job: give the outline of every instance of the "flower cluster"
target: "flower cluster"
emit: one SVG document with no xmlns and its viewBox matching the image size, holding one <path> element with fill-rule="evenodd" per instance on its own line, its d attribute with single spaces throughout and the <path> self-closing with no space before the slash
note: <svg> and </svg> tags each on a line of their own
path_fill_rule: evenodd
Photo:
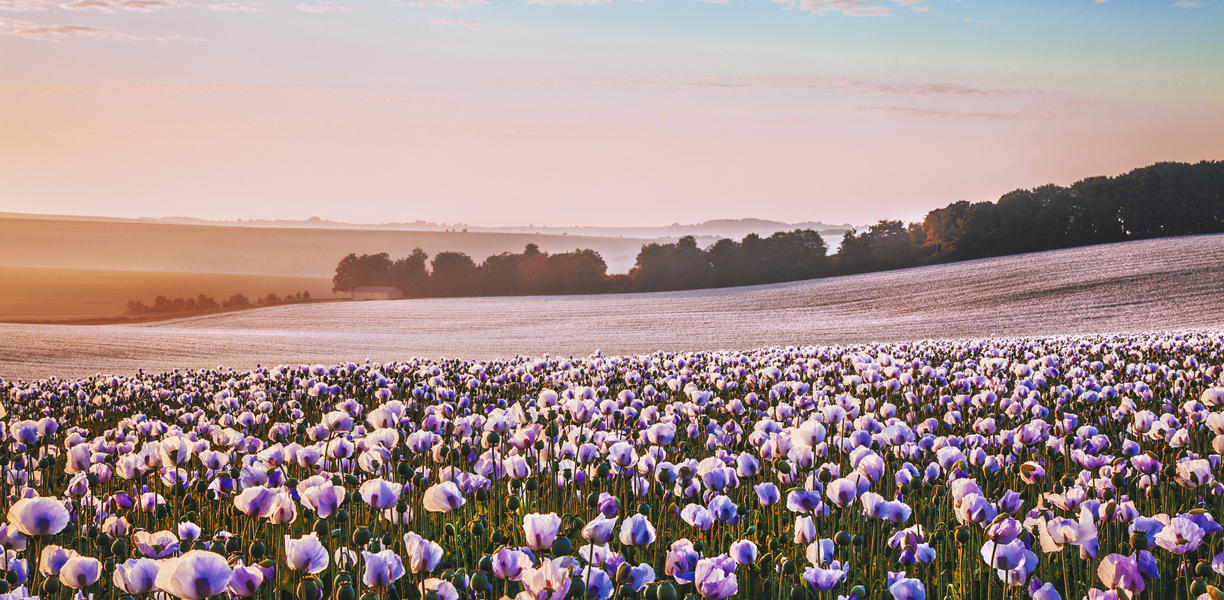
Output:
<svg viewBox="0 0 1224 600">
<path fill-rule="evenodd" d="M 607 600 L 888 598 L 922 600 L 927 597 L 1077 599 L 1218 597 L 1224 559 L 1220 524 L 1224 486 L 1216 477 L 1224 450 L 1224 335 L 1201 333 L 1038 338 L 654 354 L 628 357 L 527 358 L 477 362 L 454 360 L 197 370 L 27 382 L 1 380 L 0 467 L 5 487 L 0 499 L 0 600 L 94 598 L 365 600 Z"/>
</svg>

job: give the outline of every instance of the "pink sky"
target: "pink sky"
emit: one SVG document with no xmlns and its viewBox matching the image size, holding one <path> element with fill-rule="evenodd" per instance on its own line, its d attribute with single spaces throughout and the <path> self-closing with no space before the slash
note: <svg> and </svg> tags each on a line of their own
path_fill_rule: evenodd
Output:
<svg viewBox="0 0 1224 600">
<path fill-rule="evenodd" d="M 218 219 L 319 217 L 354 222 L 430 220 L 488 225 L 649 225 L 739 217 L 862 223 L 884 218 L 914 219 L 951 201 L 995 199 L 1008 190 L 1121 172 L 1158 161 L 1224 159 L 1224 78 L 1221 74 L 1220 8 L 1211 3 L 1139 8 L 1098 2 L 973 4 L 948 2 L 712 3 L 668 0 L 569 6 L 487 2 L 203 3 L 98 1 L 93 4 L 0 0 L 0 200 L 0 211 L 127 216 L 186 215 Z"/>
</svg>

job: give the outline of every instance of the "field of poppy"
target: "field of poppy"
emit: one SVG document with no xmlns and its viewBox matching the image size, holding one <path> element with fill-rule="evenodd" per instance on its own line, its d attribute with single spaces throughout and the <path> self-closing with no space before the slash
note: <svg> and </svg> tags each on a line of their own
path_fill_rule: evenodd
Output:
<svg viewBox="0 0 1224 600">
<path fill-rule="evenodd" d="M 769 599 L 822 600 L 1217 598 L 1224 567 L 1219 470 L 1224 447 L 1224 334 L 1169 333 L 1119 336 L 1040 337 L 611 356 L 403 361 L 198 370 L 0 382 L 4 410 L 0 464 L 8 488 L 0 501 L 3 565 L 0 599 L 361 600 Z"/>
</svg>

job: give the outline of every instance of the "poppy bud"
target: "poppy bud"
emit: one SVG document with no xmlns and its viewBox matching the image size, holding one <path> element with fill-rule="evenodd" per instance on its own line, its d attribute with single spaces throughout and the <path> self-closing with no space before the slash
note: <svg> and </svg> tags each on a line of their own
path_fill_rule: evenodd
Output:
<svg viewBox="0 0 1224 600">
<path fill-rule="evenodd" d="M 1192 583 L 1190 587 L 1191 594 L 1195 597 L 1202 595 L 1207 593 L 1207 586 L 1204 580 L 1200 579 L 1195 579 Z"/>
<path fill-rule="evenodd" d="M 665 582 L 657 587 L 657 596 L 658 600 L 676 600 L 677 594 L 676 590 L 673 584 L 669 582 Z"/>
<path fill-rule="evenodd" d="M 598 494 L 593 492 L 594 493 L 589 494 L 587 498 L 587 503 L 588 507 L 593 508 L 597 507 L 598 505 L 599 498 Z"/>
<path fill-rule="evenodd" d="M 970 535 L 968 530 L 962 528 L 956 530 L 955 538 L 958 543 L 963 544 L 967 543 L 970 539 Z"/>
<path fill-rule="evenodd" d="M 266 553 L 266 545 L 260 540 L 255 540 L 250 545 L 248 549 L 248 553 L 253 559 L 257 561 L 263 558 Z"/>
<path fill-rule="evenodd" d="M 783 559 L 782 568 L 782 572 L 786 575 L 791 575 L 795 574 L 797 569 L 795 563 L 788 559 Z"/>
<path fill-rule="evenodd" d="M 492 560 L 490 555 L 483 555 L 478 564 L 478 569 L 483 572 L 487 573 L 491 573 L 493 569 Z"/>
<path fill-rule="evenodd" d="M 637 510 L 638 514 L 649 517 L 651 512 L 651 508 L 649 504 L 645 503 L 640 503 Z"/>
<path fill-rule="evenodd" d="M 444 529 L 444 534 L 449 537 L 453 537 L 456 533 L 456 529 L 452 523 L 446 523 Z"/>
<path fill-rule="evenodd" d="M 474 591 L 483 592 L 489 588 L 488 576 L 482 572 L 478 572 L 471 577 L 471 586 Z"/>
<path fill-rule="evenodd" d="M 324 537 L 328 535 L 330 531 L 328 523 L 325 519 L 317 519 L 313 527 L 314 532 L 320 537 Z"/>
<path fill-rule="evenodd" d="M 506 507 L 511 511 L 517 511 L 521 504 L 521 501 L 518 496 L 512 495 L 507 498 Z"/>
<path fill-rule="evenodd" d="M 235 536 L 230 538 L 226 540 L 225 545 L 225 550 L 227 554 L 230 554 L 240 552 L 241 548 L 241 539 Z"/>
<path fill-rule="evenodd" d="M 353 532 L 353 544 L 359 547 L 364 546 L 370 542 L 372 535 L 370 531 L 366 528 L 362 527 Z"/>
<path fill-rule="evenodd" d="M 572 544 L 567 537 L 558 536 L 552 545 L 551 551 L 554 556 L 568 556 L 572 551 Z"/>
<path fill-rule="evenodd" d="M 852 541 L 850 536 L 847 532 L 843 531 L 838 531 L 834 537 L 834 542 L 839 546 L 844 546 L 849 545 Z"/>
<path fill-rule="evenodd" d="M 482 502 L 488 500 L 488 493 L 485 489 L 481 488 L 481 489 L 476 490 L 475 499 Z"/>
</svg>

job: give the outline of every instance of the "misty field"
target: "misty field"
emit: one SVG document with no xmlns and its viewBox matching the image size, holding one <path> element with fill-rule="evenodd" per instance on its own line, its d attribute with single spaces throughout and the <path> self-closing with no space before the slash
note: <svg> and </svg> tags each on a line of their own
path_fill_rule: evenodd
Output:
<svg viewBox="0 0 1224 600">
<path fill-rule="evenodd" d="M 411 356 L 493 358 L 518 354 L 586 356 L 597 350 L 617 354 L 704 349 L 750 348 L 777 345 L 846 344 L 885 341 L 1144 331 L 1224 327 L 1224 234 L 1132 242 L 904 270 L 774 285 L 681 292 L 558 297 L 456 298 L 284 306 L 134 325 L 82 326 L 0 325 L 0 377 L 86 376 L 96 373 L 233 365 L 249 369 L 257 364 L 336 362 L 356 357 L 387 361 Z"/>
<path fill-rule="evenodd" d="M 329 278 L 170 272 L 10 267 L 0 266 L 0 319 L 26 321 L 103 319 L 116 317 L 127 311 L 127 302 L 137 300 L 151 305 L 156 296 L 193 298 L 203 293 L 219 302 L 238 292 L 253 300 L 271 293 L 284 294 L 309 291 L 313 298 L 332 298 L 331 283 Z"/>
</svg>

